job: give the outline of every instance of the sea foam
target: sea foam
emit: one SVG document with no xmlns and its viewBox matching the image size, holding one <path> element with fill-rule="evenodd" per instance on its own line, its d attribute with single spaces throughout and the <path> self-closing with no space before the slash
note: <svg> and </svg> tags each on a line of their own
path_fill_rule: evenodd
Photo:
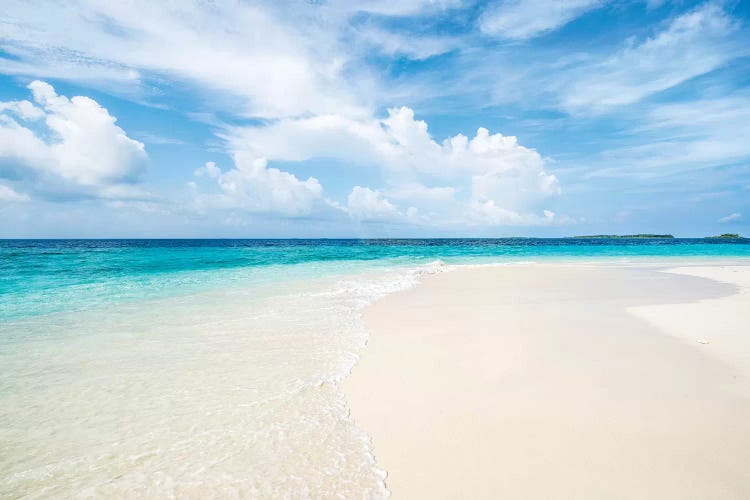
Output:
<svg viewBox="0 0 750 500">
<path fill-rule="evenodd" d="M 5 394 L 0 417 L 5 424 L 0 432 L 4 452 L 0 460 L 0 496 L 209 497 L 329 497 L 386 498 L 385 472 L 376 465 L 368 435 L 353 424 L 338 382 L 350 372 L 368 338 L 360 315 L 363 308 L 385 295 L 415 286 L 421 276 L 450 269 L 437 260 L 424 266 L 375 268 L 353 274 L 297 280 L 292 275 L 272 285 L 251 286 L 100 307 L 72 313 L 54 313 L 1 324 L 0 335 L 20 329 L 34 342 L 5 343 L 0 350 L 0 376 Z"/>
</svg>

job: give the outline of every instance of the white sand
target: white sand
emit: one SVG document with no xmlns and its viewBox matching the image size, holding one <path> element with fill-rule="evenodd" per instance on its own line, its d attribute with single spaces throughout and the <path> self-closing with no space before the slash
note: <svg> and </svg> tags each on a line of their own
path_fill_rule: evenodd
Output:
<svg viewBox="0 0 750 500">
<path fill-rule="evenodd" d="M 696 277 L 645 269 L 540 265 L 535 266 L 467 268 L 426 278 L 417 288 L 390 296 L 367 309 L 364 319 L 372 334 L 361 360 L 343 385 L 355 420 L 372 437 L 377 463 L 388 471 L 387 485 L 395 499 L 444 498 L 709 499 L 750 499 L 750 400 L 738 388 L 747 367 L 736 364 L 747 359 L 749 295 L 735 286 L 701 278 L 703 271 L 693 270 Z M 747 283 L 749 268 L 737 268 L 725 280 Z M 674 336 L 682 327 L 669 318 L 678 316 L 694 330 Z M 721 317 L 721 328 L 712 333 L 704 330 L 717 321 Z M 700 306 L 693 321 L 686 316 Z M 710 344 L 700 344 L 692 338 L 707 339 Z"/>
<path fill-rule="evenodd" d="M 701 350 L 713 356 L 720 361 L 730 364 L 735 372 L 734 388 L 750 397 L 750 267 L 740 266 L 695 266 L 669 269 L 665 272 L 708 278 L 735 285 L 738 292 L 730 296 L 717 299 L 706 299 L 686 304 L 664 304 L 629 308 L 630 312 L 648 321 L 662 330 L 678 337 L 689 343 L 701 345 Z"/>
</svg>

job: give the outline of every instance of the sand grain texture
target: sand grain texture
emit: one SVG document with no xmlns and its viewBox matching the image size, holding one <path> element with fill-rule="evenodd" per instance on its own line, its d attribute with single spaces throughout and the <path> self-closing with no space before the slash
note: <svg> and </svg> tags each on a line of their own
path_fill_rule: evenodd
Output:
<svg viewBox="0 0 750 500">
<path fill-rule="evenodd" d="M 343 384 L 355 421 L 372 437 L 377 463 L 388 471 L 387 485 L 394 498 L 535 498 L 750 499 L 750 401 L 736 389 L 738 369 L 630 313 L 627 309 L 666 303 L 688 305 L 698 300 L 722 300 L 736 296 L 737 286 L 696 277 L 645 269 L 586 266 L 540 265 L 466 268 L 425 278 L 419 287 L 387 297 L 366 310 L 365 321 L 371 333 L 369 343 L 353 373 Z"/>
</svg>

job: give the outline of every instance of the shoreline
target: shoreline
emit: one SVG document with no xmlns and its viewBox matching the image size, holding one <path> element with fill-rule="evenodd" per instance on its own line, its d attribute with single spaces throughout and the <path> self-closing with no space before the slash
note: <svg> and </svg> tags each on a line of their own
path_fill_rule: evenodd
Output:
<svg viewBox="0 0 750 500">
<path fill-rule="evenodd" d="M 704 301 L 724 304 L 733 297 L 746 297 L 737 284 L 722 283 L 699 276 L 667 274 L 662 263 L 626 265 L 577 263 L 453 266 L 451 272 L 424 276 L 416 287 L 387 296 L 364 310 L 364 318 L 370 338 L 350 376 L 341 383 L 354 421 L 370 436 L 377 465 L 388 472 L 386 485 L 396 498 L 510 497 L 703 498 L 741 498 L 750 491 L 750 404 L 745 395 L 747 377 L 718 351 L 668 331 L 653 318 L 666 318 L 661 308 L 668 306 L 673 316 Z M 741 318 L 725 320 L 725 338 Z M 698 266 L 692 259 L 681 259 L 691 270 Z M 645 319 L 631 311 L 648 311 Z M 699 263 L 720 269 L 720 263 Z"/>
<path fill-rule="evenodd" d="M 12 319 L 0 325 L 3 386 L 7 387 L 0 440 L 6 444 L 0 494 L 74 496 L 199 496 L 209 494 L 273 497 L 302 492 L 318 497 L 384 498 L 386 481 L 396 497 L 534 497 L 534 482 L 551 480 L 562 492 L 576 474 L 548 466 L 552 456 L 588 468 L 579 455 L 564 453 L 558 436 L 573 433 L 584 406 L 603 398 L 586 376 L 602 368 L 570 358 L 578 351 L 618 363 L 619 350 L 586 333 L 586 320 L 606 324 L 607 316 L 587 317 L 589 306 L 617 312 L 619 305 L 658 309 L 666 307 L 638 299 L 641 292 L 686 300 L 712 296 L 704 307 L 725 304 L 737 287 L 700 278 L 663 275 L 665 259 L 596 259 L 567 257 L 526 262 L 444 262 L 424 259 L 383 259 L 355 264 L 344 262 L 270 268 L 275 284 L 251 281 L 245 287 L 230 279 L 225 288 L 110 304 Z M 709 368 L 700 382 L 741 395 L 744 382 L 714 360 L 726 346 L 745 353 L 725 330 L 704 345 L 689 337 L 687 343 L 706 355 L 704 361 L 685 366 Z M 359 385 L 355 395 L 366 397 L 365 407 L 343 394 L 353 366 L 355 378 L 366 364 L 385 371 Z M 536 323 L 548 316 L 551 332 L 562 315 L 583 329 L 560 343 Z M 708 402 L 726 413 L 715 420 L 719 426 L 740 428 L 725 417 L 745 413 L 729 408 L 737 400 L 709 393 Z M 701 257 L 666 261 L 689 266 L 686 273 L 728 262 L 725 257 Z M 497 327 L 524 319 L 536 337 L 497 336 Z M 428 493 L 404 493 L 399 481 L 440 479 Z M 581 445 L 592 438 L 578 431 L 581 440 L 566 447 L 603 463 L 596 451 Z M 537 449 L 534 468 L 514 469 L 530 446 Z M 613 405 L 633 409 L 638 395 L 625 392 L 631 404 L 613 401 L 596 415 L 606 415 Z M 384 438 L 366 419 L 374 417 L 376 425 L 392 420 Z M 624 286 L 626 276 L 654 277 L 636 286 Z M 497 490 L 492 478 L 498 477 L 520 489 Z M 665 382 L 653 377 L 664 389 L 680 388 L 668 372 Z M 496 454 L 502 447 L 522 451 L 511 459 Z M 551 391 L 544 374 L 558 375 L 560 384 Z M 475 287 L 466 287 L 465 272 L 478 276 Z M 703 406 L 680 405 L 690 413 L 704 411 Z M 639 344 L 625 346 L 634 353 L 646 339 L 639 333 Z M 383 331 L 372 329 L 372 319 L 384 322 Z M 672 293 L 668 284 L 675 278 L 681 285 Z M 538 437 L 530 440 L 522 431 L 532 429 Z M 464 324 L 472 328 L 451 333 L 451 329 Z M 661 345 L 654 353 L 675 354 Z M 394 315 L 389 312 L 393 306 L 408 309 Z M 597 489 L 595 497 L 617 496 Z M 397 399 L 411 389 L 415 398 Z M 388 447 L 395 451 L 396 463 L 388 457 Z M 619 374 L 613 381 L 622 386 L 626 381 Z M 508 394 L 514 415 L 507 414 Z M 678 319 L 691 317 L 675 309 Z M 544 418 L 558 416 L 551 426 Z"/>
</svg>

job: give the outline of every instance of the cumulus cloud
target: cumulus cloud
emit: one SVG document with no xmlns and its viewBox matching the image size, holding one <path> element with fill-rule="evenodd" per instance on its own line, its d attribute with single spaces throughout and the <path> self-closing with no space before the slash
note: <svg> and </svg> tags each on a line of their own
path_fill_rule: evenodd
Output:
<svg viewBox="0 0 750 500">
<path fill-rule="evenodd" d="M 8 113 L 17 115 L 21 120 L 35 120 L 43 118 L 45 114 L 43 111 L 27 100 L 22 101 L 18 101 L 0 102 L 0 114 Z"/>
<path fill-rule="evenodd" d="M 385 194 L 391 198 L 403 200 L 411 200 L 421 202 L 428 202 L 443 203 L 448 202 L 454 198 L 457 192 L 456 188 L 450 186 L 432 187 L 426 186 L 422 184 L 411 182 L 406 182 L 390 188 L 386 190 Z"/>
<path fill-rule="evenodd" d="M 315 157 L 331 157 L 354 163 L 372 162 L 384 165 L 391 170 L 449 178 L 469 174 L 505 173 L 531 179 L 535 183 L 540 179 L 546 179 L 550 186 L 541 183 L 540 187 L 555 189 L 557 184 L 555 178 L 544 171 L 544 161 L 536 151 L 519 145 L 516 137 L 490 133 L 486 128 L 479 128 L 475 137 L 470 139 L 460 133 L 439 143 L 430 136 L 426 122 L 415 119 L 413 110 L 407 107 L 389 109 L 387 117 L 380 119 L 356 119 L 340 115 L 325 115 L 306 118 L 280 120 L 265 126 L 232 129 L 224 136 L 233 150 L 246 150 L 269 160 L 300 161 Z"/>
<path fill-rule="evenodd" d="M 533 225 L 547 225 L 557 222 L 557 218 L 555 212 L 548 210 L 543 210 L 541 215 L 530 213 L 520 213 L 516 211 L 497 206 L 493 200 L 488 200 L 484 201 L 475 200 L 471 204 L 469 213 L 471 220 L 480 225 L 530 226 Z"/>
<path fill-rule="evenodd" d="M 233 150 L 245 150 L 252 156 L 273 161 L 301 161 L 313 158 L 335 158 L 348 164 L 370 164 L 380 167 L 388 186 L 384 191 L 407 207 L 418 209 L 435 221 L 455 221 L 472 212 L 477 204 L 522 213 L 540 210 L 539 203 L 560 192 L 557 178 L 545 170 L 545 160 L 535 151 L 520 145 L 515 137 L 490 132 L 481 127 L 473 138 L 459 134 L 438 142 L 430 135 L 426 122 L 415 118 L 413 110 L 403 107 L 389 109 L 384 119 L 356 119 L 339 115 L 330 115 L 280 120 L 266 126 L 231 129 L 225 137 Z M 368 206 L 393 213 L 385 201 L 399 211 L 397 206 L 383 197 L 379 191 L 361 189 L 354 194 L 355 207 L 360 201 L 369 201 Z M 427 186 L 441 183 L 443 187 L 431 188 Z M 547 219 L 528 217 L 531 222 Z M 489 221 L 506 219 L 489 217 Z"/>
<path fill-rule="evenodd" d="M 742 220 L 742 216 L 740 213 L 736 212 L 728 215 L 719 219 L 719 222 L 723 223 L 727 223 L 738 222 Z"/>
<path fill-rule="evenodd" d="M 482 127 L 472 134 L 436 138 L 409 107 L 384 108 L 400 102 L 445 116 L 455 113 L 462 124 L 467 117 L 512 115 L 524 122 L 510 126 L 536 133 L 535 144 L 558 143 L 551 126 L 571 132 L 568 161 L 579 166 L 585 162 L 619 173 L 626 171 L 652 175 L 724 165 L 739 169 L 748 156 L 746 96 L 720 103 L 718 98 L 740 83 L 741 64 L 714 79 L 708 74 L 748 55 L 747 31 L 730 15 L 735 3 L 707 0 L 692 6 L 676 3 L 653 12 L 631 33 L 613 30 L 594 45 L 575 37 L 563 46 L 549 38 L 531 41 L 611 2 L 607 0 L 494 0 L 479 3 L 456 0 L 271 1 L 93 2 L 36 2 L 5 0 L 0 18 L 0 73 L 65 79 L 109 90 L 112 84 L 137 90 L 124 94 L 141 103 L 179 104 L 189 118 L 210 116 L 212 130 L 221 130 L 235 164 L 205 166 L 197 171 L 192 192 L 198 206 L 302 218 L 328 209 L 342 217 L 440 224 L 558 224 L 565 217 L 550 210 L 560 189 L 547 161 L 524 141 Z M 104 198 L 114 206 L 126 206 L 120 200 L 148 196 L 137 184 L 146 156 L 144 146 L 131 137 L 155 144 L 178 144 L 163 130 L 127 135 L 103 107 L 89 98 L 58 96 L 52 88 L 39 83 L 31 99 L 0 103 L 0 174 L 15 191 L 5 198 L 36 197 L 40 190 L 76 192 Z M 340 204 L 327 200 L 319 180 L 284 171 L 283 163 L 313 159 L 339 161 L 337 168 L 369 167 L 361 177 L 349 171 L 344 178 L 357 180 L 333 188 Z M 664 98 L 699 96 L 715 102 L 688 101 L 667 107 L 666 100 L 645 98 L 689 81 L 684 90 Z M 387 58 L 425 59 L 449 52 L 439 63 L 394 64 Z M 614 19 L 621 11 L 612 7 L 604 20 L 627 30 L 632 25 Z M 226 129 L 217 117 L 257 126 Z M 616 131 L 600 116 L 580 116 L 616 112 Z M 570 116 L 552 116 L 551 109 L 567 111 Z M 489 39 L 523 41 L 510 46 Z M 624 12 L 636 12 L 627 1 Z"/>
<path fill-rule="evenodd" d="M 136 187 L 128 186 L 137 180 L 144 167 L 147 156 L 143 144 L 128 137 L 124 130 L 116 125 L 116 118 L 94 100 L 81 96 L 69 98 L 57 94 L 52 86 L 42 81 L 34 81 L 27 87 L 32 91 L 33 101 L 0 102 L 0 160 L 19 166 L 24 171 L 32 174 L 43 184 L 108 197 L 117 192 L 124 196 L 132 196 L 141 193 Z"/>
<path fill-rule="evenodd" d="M 399 219 L 402 215 L 394 205 L 379 192 L 365 187 L 355 186 L 349 195 L 347 201 L 347 210 L 351 216 L 359 220 L 372 221 L 386 221 Z"/>
<path fill-rule="evenodd" d="M 521 40 L 541 35 L 559 28 L 585 13 L 603 5 L 605 0 L 558 0 L 551 2 L 547 0 L 511 0 L 507 1 L 497 1 L 486 9 L 480 19 L 480 29 L 486 34 L 506 39 Z"/>
<path fill-rule="evenodd" d="M 322 187 L 318 180 L 312 177 L 302 181 L 292 174 L 268 166 L 265 159 L 252 157 L 238 152 L 234 157 L 235 167 L 223 172 L 214 162 L 209 162 L 195 172 L 195 177 L 207 177 L 215 182 L 219 192 L 214 194 L 197 194 L 196 201 L 199 209 L 213 208 L 224 209 L 240 209 L 253 213 L 266 213 L 292 217 L 296 217 L 308 215 L 324 204 Z"/>
</svg>

